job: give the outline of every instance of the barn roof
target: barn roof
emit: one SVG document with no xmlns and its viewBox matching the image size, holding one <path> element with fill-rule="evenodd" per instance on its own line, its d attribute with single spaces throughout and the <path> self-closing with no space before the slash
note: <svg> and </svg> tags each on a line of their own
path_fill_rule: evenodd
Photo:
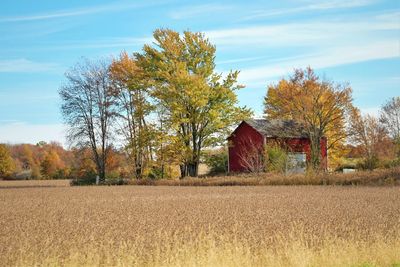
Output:
<svg viewBox="0 0 400 267">
<path fill-rule="evenodd" d="M 250 119 L 244 121 L 253 128 L 263 135 L 267 137 L 307 137 L 307 134 L 302 126 L 298 123 L 292 120 L 280 120 L 276 119 L 272 120 L 262 119 Z"/>
</svg>

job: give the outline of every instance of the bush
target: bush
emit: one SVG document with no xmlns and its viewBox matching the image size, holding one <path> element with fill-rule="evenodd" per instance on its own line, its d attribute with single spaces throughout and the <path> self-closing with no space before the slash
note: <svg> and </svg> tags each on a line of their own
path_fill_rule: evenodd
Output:
<svg viewBox="0 0 400 267">
<path fill-rule="evenodd" d="M 377 168 L 378 168 L 380 163 L 378 158 L 375 156 L 373 156 L 373 157 L 365 159 L 360 163 L 357 166 L 358 169 L 367 170 L 373 170 Z"/>
<path fill-rule="evenodd" d="M 76 178 L 71 180 L 71 185 L 92 185 L 96 184 L 96 173 L 94 172 L 89 171 L 85 173 L 85 175 L 80 176 L 82 177 Z"/>
<path fill-rule="evenodd" d="M 283 173 L 286 171 L 286 167 L 288 159 L 288 155 L 286 151 L 280 147 L 276 145 L 269 145 L 265 146 L 265 167 L 266 171 L 270 172 L 274 172 Z"/>
<path fill-rule="evenodd" d="M 220 149 L 215 151 L 211 151 L 207 154 L 204 155 L 204 162 L 210 169 L 210 174 L 212 175 L 226 173 L 228 172 L 228 151 L 224 148 L 225 149 Z"/>
</svg>

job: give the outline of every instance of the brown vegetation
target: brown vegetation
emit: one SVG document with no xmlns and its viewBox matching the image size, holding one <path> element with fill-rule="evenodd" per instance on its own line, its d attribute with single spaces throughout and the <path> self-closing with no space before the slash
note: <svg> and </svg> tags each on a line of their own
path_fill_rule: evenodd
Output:
<svg viewBox="0 0 400 267">
<path fill-rule="evenodd" d="M 25 181 L 3 182 L 13 187 L 0 189 L 0 266 L 31 266 L 35 265 L 64 266 L 98 265 L 107 266 L 321 266 L 390 266 L 400 262 L 398 251 L 400 244 L 400 196 L 398 187 L 320 187 L 316 186 L 280 187 L 135 187 L 131 186 L 111 187 L 65 187 L 62 181 L 61 187 L 15 188 L 16 183 L 22 186 Z M 49 181 L 37 181 L 43 185 Z"/>
<path fill-rule="evenodd" d="M 157 180 L 146 179 L 138 180 L 121 180 L 120 184 L 141 185 L 156 185 L 179 186 L 238 186 L 281 185 L 365 185 L 376 185 L 400 185 L 400 168 L 394 168 L 371 171 L 360 171 L 346 174 L 340 173 L 335 173 L 331 174 L 327 173 L 311 174 L 299 174 L 285 175 L 277 173 L 260 173 L 256 174 L 252 173 L 246 174 L 227 176 L 208 177 L 202 178 L 187 178 L 179 180 L 169 180 L 165 179 Z M 113 180 L 108 182 L 112 184 Z"/>
</svg>

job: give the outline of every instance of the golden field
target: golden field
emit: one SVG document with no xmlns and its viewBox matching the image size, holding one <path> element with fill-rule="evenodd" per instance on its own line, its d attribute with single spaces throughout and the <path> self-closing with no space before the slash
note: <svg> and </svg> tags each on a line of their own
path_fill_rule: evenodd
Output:
<svg viewBox="0 0 400 267">
<path fill-rule="evenodd" d="M 0 266 L 227 266 L 400 266 L 400 187 L 286 186 L 231 187 L 117 186 L 69 187 L 67 181 L 0 181 Z"/>
</svg>

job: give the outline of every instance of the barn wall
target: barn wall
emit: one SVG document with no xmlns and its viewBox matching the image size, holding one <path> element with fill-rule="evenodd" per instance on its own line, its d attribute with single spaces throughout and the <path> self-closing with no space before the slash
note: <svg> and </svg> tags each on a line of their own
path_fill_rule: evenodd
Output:
<svg viewBox="0 0 400 267">
<path fill-rule="evenodd" d="M 229 172 L 243 172 L 247 170 L 243 163 L 241 159 L 249 150 L 249 145 L 257 147 L 262 149 L 264 145 L 264 137 L 258 132 L 253 128 L 245 122 L 242 122 L 235 131 L 228 139 L 229 153 Z"/>
<path fill-rule="evenodd" d="M 311 161 L 311 147 L 310 140 L 307 138 L 289 138 L 291 139 L 287 139 L 285 143 L 290 150 L 294 152 L 302 153 L 306 153 L 306 156 L 307 162 Z M 323 138 L 320 143 L 321 147 L 321 168 L 325 170 L 327 170 L 327 139 Z"/>
</svg>

